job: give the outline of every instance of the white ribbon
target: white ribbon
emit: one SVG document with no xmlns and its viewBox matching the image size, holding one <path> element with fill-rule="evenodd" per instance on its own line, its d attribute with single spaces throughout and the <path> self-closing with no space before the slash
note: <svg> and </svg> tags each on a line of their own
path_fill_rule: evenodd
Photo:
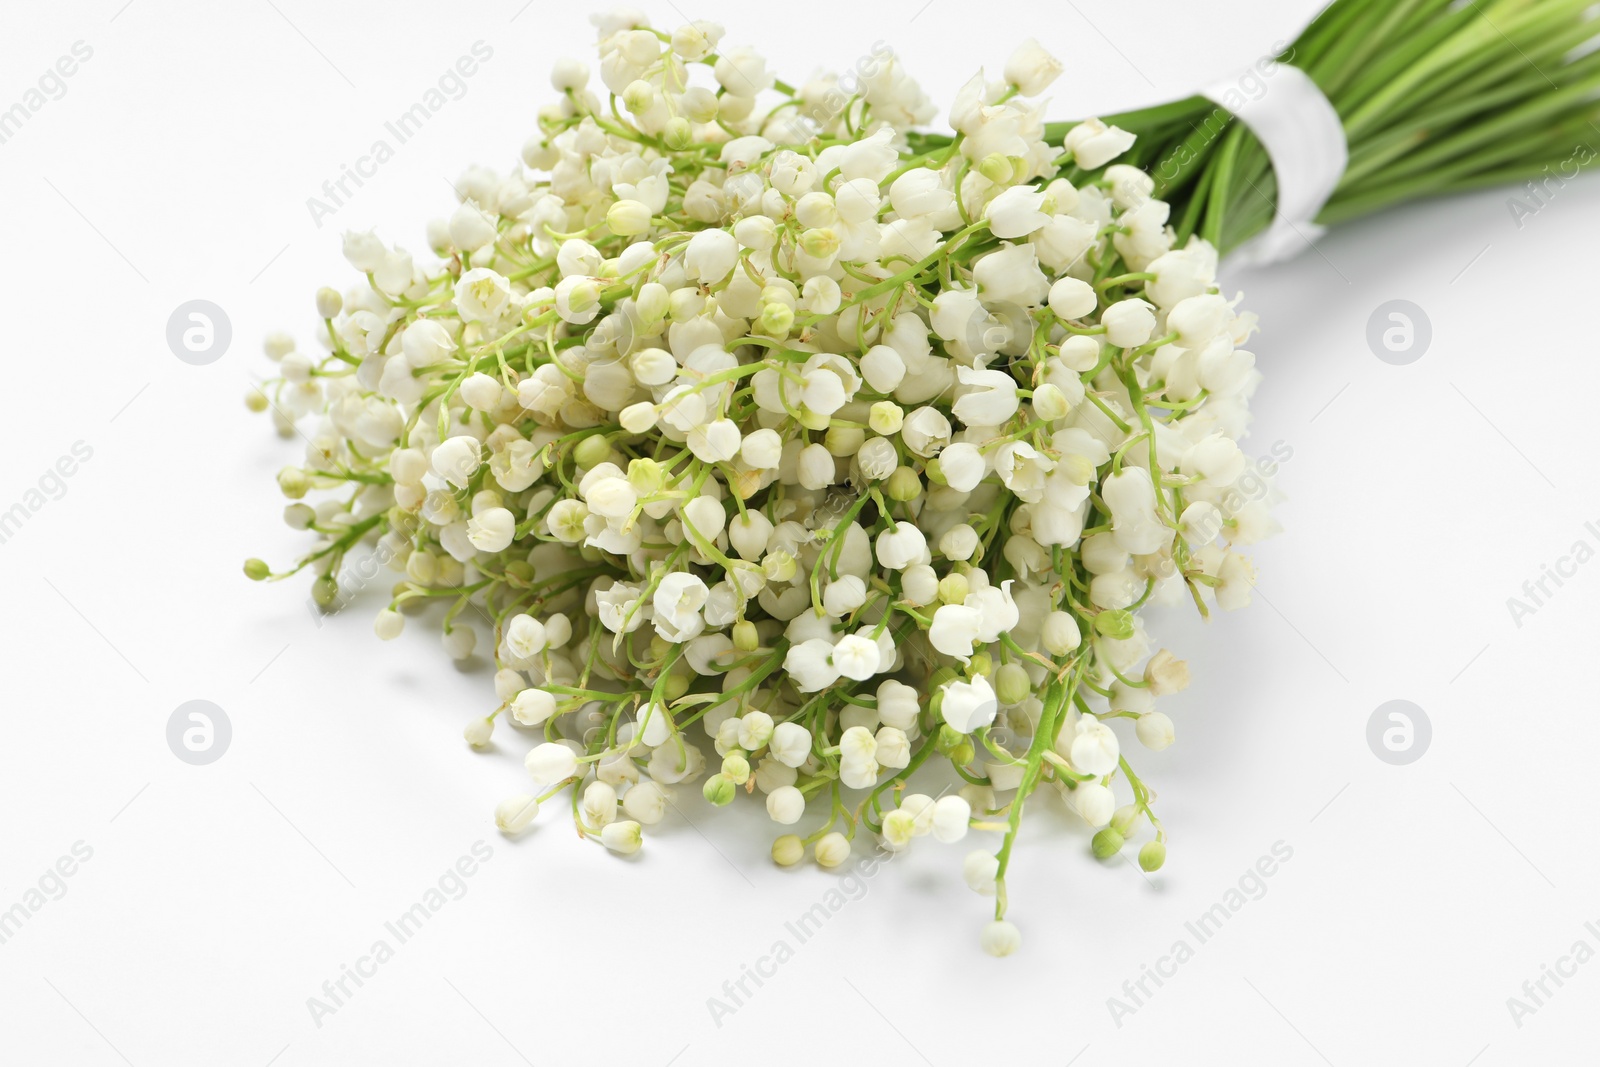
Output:
<svg viewBox="0 0 1600 1067">
<path fill-rule="evenodd" d="M 1260 265 L 1286 260 L 1302 251 L 1326 230 L 1314 222 L 1341 180 L 1348 162 L 1348 148 L 1339 114 L 1319 88 L 1301 69 L 1285 64 L 1276 64 L 1265 78 L 1252 69 L 1250 78 L 1221 83 L 1202 91 L 1202 95 L 1234 114 L 1254 133 L 1269 155 L 1277 185 L 1276 211 L 1270 227 L 1235 250 L 1230 257 L 1239 264 Z M 1242 89 L 1245 84 L 1266 87 L 1253 96 Z"/>
</svg>

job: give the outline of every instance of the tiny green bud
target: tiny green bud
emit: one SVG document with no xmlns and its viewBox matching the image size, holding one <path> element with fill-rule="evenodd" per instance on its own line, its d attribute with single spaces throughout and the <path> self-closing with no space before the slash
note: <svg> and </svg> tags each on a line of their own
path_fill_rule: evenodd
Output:
<svg viewBox="0 0 1600 1067">
<path fill-rule="evenodd" d="M 875 402 L 870 408 L 869 425 L 874 432 L 887 437 L 899 432 L 903 424 L 904 418 L 904 410 L 890 400 Z"/>
<path fill-rule="evenodd" d="M 1116 640 L 1125 640 L 1134 634 L 1134 622 L 1132 614 L 1124 609 L 1101 611 L 1094 618 L 1094 626 L 1097 632 L 1108 638 Z"/>
<path fill-rule="evenodd" d="M 722 773 L 731 778 L 734 785 L 743 785 L 750 780 L 750 762 L 743 753 L 737 749 L 722 758 Z"/>
<path fill-rule="evenodd" d="M 948 755 L 967 740 L 966 736 L 949 724 L 943 724 L 940 728 L 938 736 L 935 743 L 936 751 Z"/>
<path fill-rule="evenodd" d="M 693 140 L 693 131 L 691 123 L 684 117 L 679 116 L 670 119 L 663 133 L 663 139 L 667 147 L 674 151 L 681 151 L 689 147 Z"/>
<path fill-rule="evenodd" d="M 1092 839 L 1092 851 L 1096 858 L 1103 860 L 1109 859 L 1117 854 L 1124 844 L 1124 837 L 1116 830 L 1109 826 L 1097 832 Z"/>
<path fill-rule="evenodd" d="M 986 178 L 996 184 L 1004 185 L 1010 183 L 1013 173 L 1013 168 L 1010 159 L 998 153 L 992 153 L 980 161 L 977 170 Z"/>
<path fill-rule="evenodd" d="M 245 403 L 248 410 L 255 413 L 265 412 L 269 405 L 269 401 L 265 394 L 257 387 L 251 386 L 246 394 Z"/>
<path fill-rule="evenodd" d="M 1138 854 L 1138 861 L 1142 869 L 1148 872 L 1154 872 L 1163 866 L 1166 854 L 1165 844 L 1157 839 L 1144 843 Z"/>
<path fill-rule="evenodd" d="M 642 80 L 636 80 L 625 87 L 621 99 L 624 106 L 631 114 L 638 115 L 650 109 L 656 101 L 657 97 L 656 91 L 650 83 Z"/>
<path fill-rule="evenodd" d="M 914 469 L 906 466 L 900 466 L 890 476 L 887 483 L 888 494 L 891 500 L 902 503 L 916 499 L 922 492 L 921 481 Z"/>
<path fill-rule="evenodd" d="M 950 573 L 940 580 L 938 586 L 938 593 L 941 603 L 948 604 L 962 604 L 969 593 L 970 589 L 968 579 L 962 573 Z"/>
<path fill-rule="evenodd" d="M 649 496 L 661 491 L 667 479 L 660 464 L 646 457 L 630 459 L 627 470 L 627 480 L 636 493 L 642 496 Z"/>
<path fill-rule="evenodd" d="M 741 620 L 732 626 L 732 639 L 737 650 L 743 652 L 752 652 L 759 648 L 759 633 L 754 623 L 748 620 Z"/>
<path fill-rule="evenodd" d="M 967 672 L 969 677 L 987 676 L 992 675 L 994 669 L 992 658 L 988 652 L 980 651 L 973 654 L 968 665 Z"/>
<path fill-rule="evenodd" d="M 336 580 L 331 575 L 321 575 L 313 582 L 312 589 L 313 600 L 319 607 L 326 610 L 336 603 L 339 593 Z"/>
<path fill-rule="evenodd" d="M 733 801 L 736 791 L 736 786 L 733 780 L 725 774 L 719 773 L 708 778 L 703 788 L 703 796 L 710 803 L 716 806 L 725 806 Z"/>
<path fill-rule="evenodd" d="M 785 867 L 792 866 L 800 861 L 804 857 L 805 847 L 803 841 L 795 834 L 785 834 L 775 839 L 772 845 L 771 854 L 775 863 Z"/>
<path fill-rule="evenodd" d="M 584 438 L 574 449 L 573 456 L 578 465 L 584 468 L 592 468 L 608 460 L 611 454 L 611 446 L 606 436 L 597 434 Z"/>
<path fill-rule="evenodd" d="M 965 766 L 971 763 L 975 756 L 975 745 L 969 737 L 949 752 L 949 758 L 953 765 Z"/>
<path fill-rule="evenodd" d="M 780 549 L 769 553 L 762 559 L 762 568 L 768 579 L 773 582 L 784 583 L 792 581 L 798 570 L 798 564 L 794 556 L 786 551 Z"/>
<path fill-rule="evenodd" d="M 302 469 L 294 467 L 285 467 L 277 475 L 278 485 L 285 496 L 291 499 L 299 499 L 305 496 L 310 487 L 310 478 Z"/>
<path fill-rule="evenodd" d="M 763 305 L 777 303 L 781 303 L 792 308 L 795 306 L 796 298 L 792 288 L 777 284 L 770 284 L 763 288 L 760 298 Z"/>
<path fill-rule="evenodd" d="M 1031 681 L 1025 668 L 1020 663 L 1005 663 L 999 668 L 996 678 L 996 693 L 1000 703 L 1007 705 L 1019 704 L 1027 698 L 1032 689 Z"/>
<path fill-rule="evenodd" d="M 748 781 L 751 769 L 748 761 L 744 754 L 737 750 L 732 750 L 724 758 L 722 764 L 722 773 L 728 777 L 736 785 L 743 785 Z"/>
<path fill-rule="evenodd" d="M 253 581 L 261 581 L 270 576 L 271 572 L 269 565 L 264 561 L 258 558 L 250 558 L 245 561 L 243 570 L 247 578 Z"/>
<path fill-rule="evenodd" d="M 928 461 L 925 466 L 925 475 L 931 483 L 940 486 L 948 486 L 948 481 L 937 458 Z"/>
<path fill-rule="evenodd" d="M 665 681 L 664 693 L 668 701 L 675 700 L 687 693 L 691 683 L 689 675 L 674 672 L 668 675 Z"/>
<path fill-rule="evenodd" d="M 761 332 L 770 336 L 781 337 L 787 336 L 793 325 L 795 316 L 793 309 L 783 303 L 768 303 L 763 307 L 759 321 Z"/>
<path fill-rule="evenodd" d="M 843 458 L 855 455 L 865 442 L 865 432 L 857 426 L 830 425 L 825 435 L 823 443 L 832 456 Z"/>
<path fill-rule="evenodd" d="M 840 240 L 833 230 L 825 228 L 814 228 L 804 231 L 799 240 L 800 249 L 808 256 L 815 259 L 829 259 L 839 251 Z"/>
<path fill-rule="evenodd" d="M 831 416 L 823 413 L 810 410 L 802 405 L 800 412 L 799 422 L 807 429 L 815 431 L 826 431 L 831 424 Z"/>
</svg>

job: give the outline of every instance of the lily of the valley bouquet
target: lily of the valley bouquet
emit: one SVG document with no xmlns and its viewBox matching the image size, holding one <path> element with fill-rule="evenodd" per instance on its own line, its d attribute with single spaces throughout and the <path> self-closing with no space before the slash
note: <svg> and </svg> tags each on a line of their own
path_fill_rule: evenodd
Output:
<svg viewBox="0 0 1600 1067">
<path fill-rule="evenodd" d="M 839 866 L 862 839 L 899 851 L 923 839 L 954 845 L 975 829 L 1000 835 L 960 861 L 966 882 L 996 902 L 983 947 L 1002 956 L 1018 946 L 1005 891 L 1021 818 L 1052 793 L 1091 828 L 1097 857 L 1129 848 L 1146 871 L 1163 865 L 1167 838 L 1132 750 L 1164 750 L 1175 738 L 1162 698 L 1186 687 L 1189 667 L 1145 628 L 1146 605 L 1188 603 L 1203 616 L 1248 605 L 1255 574 L 1244 550 L 1275 530 L 1267 494 L 1241 446 L 1259 373 L 1248 346 L 1257 322 L 1217 281 L 1218 254 L 1268 225 L 1274 176 L 1262 146 L 1231 117 L 1202 135 L 1214 106 L 1201 98 L 1112 120 L 1047 126 L 1043 97 L 1063 67 L 1035 42 L 1020 47 L 998 78 L 975 75 L 946 112 L 953 136 L 919 132 L 939 114 L 896 55 L 879 50 L 849 77 L 791 85 L 706 21 L 661 31 L 625 13 L 601 20 L 597 85 L 586 65 L 564 60 L 517 167 L 465 171 L 455 212 L 426 230 L 431 259 L 364 232 L 347 234 L 343 248 L 361 283 L 317 293 L 321 351 L 270 337 L 277 372 L 250 400 L 310 446 L 279 478 L 289 524 L 316 537 L 312 552 L 285 574 L 250 560 L 252 579 L 312 570 L 316 601 L 332 608 L 348 593 L 347 562 L 369 555 L 398 572 L 375 629 L 392 639 L 411 617 L 439 619 L 449 655 L 494 659 L 494 694 L 465 730 L 470 744 L 522 746 L 532 784 L 495 811 L 502 831 L 521 834 L 557 796 L 582 833 L 626 855 L 690 788 L 714 805 L 761 802 L 774 824 L 773 860 Z M 1344 2 L 1296 42 L 1304 71 L 1336 71 L 1327 92 L 1374 84 L 1354 105 L 1368 126 L 1329 210 L 1364 208 L 1527 164 L 1535 155 L 1435 154 L 1450 130 L 1517 99 L 1487 96 L 1511 53 L 1445 4 Z M 1418 33 L 1432 43 L 1405 70 L 1412 96 L 1374 79 Z M 1561 12 L 1565 33 L 1582 24 L 1575 3 L 1513 3 L 1491 10 Z M 1470 85 L 1457 99 L 1414 71 L 1450 48 L 1455 68 L 1433 62 L 1433 74 Z M 1482 56 L 1451 42 L 1470 31 Z"/>
</svg>

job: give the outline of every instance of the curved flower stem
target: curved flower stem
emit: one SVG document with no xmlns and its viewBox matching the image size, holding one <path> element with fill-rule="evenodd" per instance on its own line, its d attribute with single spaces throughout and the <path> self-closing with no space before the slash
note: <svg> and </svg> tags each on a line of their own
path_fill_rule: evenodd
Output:
<svg viewBox="0 0 1600 1067">
<path fill-rule="evenodd" d="M 1004 840 L 997 856 L 995 919 L 1004 918 L 1008 902 L 1005 879 L 1012 851 L 1020 826 L 1024 802 L 1038 785 L 1046 751 L 1052 750 L 1064 716 L 1072 702 L 1087 659 L 1079 659 L 1077 668 L 1065 682 L 1053 684 L 1047 692 L 1044 708 L 1025 759 L 1026 767 L 1011 804 Z"/>
</svg>

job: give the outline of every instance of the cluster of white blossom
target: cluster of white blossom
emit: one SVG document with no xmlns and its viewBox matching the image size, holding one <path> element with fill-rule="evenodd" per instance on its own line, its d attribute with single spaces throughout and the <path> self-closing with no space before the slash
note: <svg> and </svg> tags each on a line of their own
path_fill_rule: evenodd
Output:
<svg viewBox="0 0 1600 1067">
<path fill-rule="evenodd" d="M 1165 834 L 1111 724 L 1125 718 L 1145 748 L 1166 748 L 1174 726 L 1156 702 L 1188 684 L 1187 665 L 1151 644 L 1138 610 L 1150 601 L 1191 599 L 1200 612 L 1248 603 L 1254 573 L 1238 550 L 1272 529 L 1261 501 L 1233 490 L 1247 467 L 1239 447 L 1257 374 L 1244 343 L 1255 323 L 1215 289 L 1216 252 L 1196 239 L 1179 248 L 1145 172 L 1113 162 L 1134 138 L 1092 119 L 1047 144 L 1039 100 L 1062 66 L 1030 41 L 994 80 L 974 76 L 949 112 L 954 137 L 916 132 L 934 110 L 893 54 L 875 53 L 845 92 L 829 77 L 794 89 L 706 21 L 663 32 L 626 13 L 600 20 L 599 92 L 581 62 L 557 65 L 552 103 L 513 171 L 467 170 L 454 214 L 428 228 L 434 266 L 368 232 L 347 234 L 343 251 L 365 284 L 316 296 L 327 351 L 313 357 L 276 335 L 266 345 L 279 370 L 250 400 L 309 442 L 304 463 L 280 473 L 289 523 L 320 538 L 306 560 L 320 604 L 338 604 L 343 561 L 360 544 L 404 575 L 375 626 L 388 639 L 427 604 L 443 602 L 446 649 L 467 659 L 487 635 L 498 706 L 466 729 L 470 743 L 487 746 L 501 719 L 526 743 L 533 788 L 498 807 L 499 827 L 520 834 L 553 795 L 568 789 L 580 832 L 630 854 L 687 782 L 717 806 L 756 793 L 783 831 L 771 845 L 776 862 L 840 865 L 863 827 L 888 850 L 996 830 L 1004 843 L 966 857 L 965 879 L 998 901 L 983 945 L 1003 955 L 1019 942 L 1005 915 L 1005 875 L 1025 798 L 1047 783 L 1095 830 L 1094 852 L 1107 857 L 1143 830 L 1142 865 L 1161 865 Z M 928 790 L 959 783 L 938 796 L 908 792 L 909 777 L 926 766 Z M 284 577 L 252 559 L 250 577 Z"/>
</svg>

